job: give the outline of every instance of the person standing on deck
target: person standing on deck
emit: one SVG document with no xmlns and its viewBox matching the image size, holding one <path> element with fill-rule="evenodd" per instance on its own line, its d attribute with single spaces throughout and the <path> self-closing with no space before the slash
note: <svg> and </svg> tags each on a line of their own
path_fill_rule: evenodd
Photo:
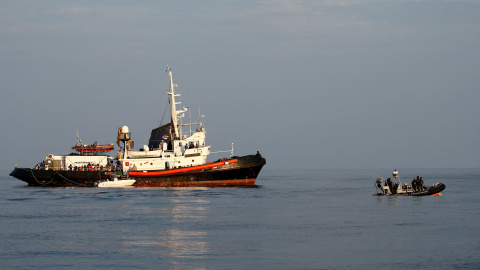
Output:
<svg viewBox="0 0 480 270">
<path fill-rule="evenodd" d="M 391 194 L 394 194 L 393 183 L 389 177 L 387 180 L 387 184 L 389 187 Z"/>
</svg>

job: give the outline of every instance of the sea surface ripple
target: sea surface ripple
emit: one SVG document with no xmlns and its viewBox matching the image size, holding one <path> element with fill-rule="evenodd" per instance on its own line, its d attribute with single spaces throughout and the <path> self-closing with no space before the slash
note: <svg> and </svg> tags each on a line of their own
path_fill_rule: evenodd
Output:
<svg viewBox="0 0 480 270">
<path fill-rule="evenodd" d="M 374 183 L 376 174 L 389 178 L 392 170 L 273 170 L 265 169 L 257 180 L 258 187 L 250 188 L 182 188 L 172 189 L 150 188 L 44 188 L 28 187 L 22 182 L 8 176 L 8 172 L 0 172 L 0 269 L 376 269 L 480 269 L 480 196 L 476 193 L 480 188 L 480 169 L 399 169 L 400 177 L 408 182 L 416 175 L 422 176 L 427 186 L 439 181 L 446 184 L 446 190 L 438 197 L 375 197 Z"/>
</svg>

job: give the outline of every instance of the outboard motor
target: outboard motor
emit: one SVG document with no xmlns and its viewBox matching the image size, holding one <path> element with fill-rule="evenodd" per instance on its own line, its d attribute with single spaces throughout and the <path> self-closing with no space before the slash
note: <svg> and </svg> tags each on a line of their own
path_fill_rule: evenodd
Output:
<svg viewBox="0 0 480 270">
<path fill-rule="evenodd" d="M 383 188 L 385 180 L 384 178 L 377 178 L 375 185 L 377 192 L 378 195 L 379 193 L 378 191 L 380 190 L 383 195 L 384 191 L 384 186 Z M 387 187 L 388 189 L 388 186 Z"/>
<path fill-rule="evenodd" d="M 376 185 L 375 185 L 377 189 L 381 189 L 382 187 L 382 183 L 386 180 L 383 178 L 377 178 L 376 183 Z"/>
</svg>

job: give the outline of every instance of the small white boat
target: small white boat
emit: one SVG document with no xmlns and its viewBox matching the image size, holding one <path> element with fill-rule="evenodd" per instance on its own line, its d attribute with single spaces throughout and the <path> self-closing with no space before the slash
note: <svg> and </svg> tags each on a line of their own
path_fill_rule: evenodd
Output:
<svg viewBox="0 0 480 270">
<path fill-rule="evenodd" d="M 97 184 L 97 187 L 125 187 L 130 186 L 134 184 L 136 180 L 132 179 L 122 179 L 120 180 L 116 177 L 112 179 L 114 180 L 106 180 L 102 181 Z"/>
</svg>

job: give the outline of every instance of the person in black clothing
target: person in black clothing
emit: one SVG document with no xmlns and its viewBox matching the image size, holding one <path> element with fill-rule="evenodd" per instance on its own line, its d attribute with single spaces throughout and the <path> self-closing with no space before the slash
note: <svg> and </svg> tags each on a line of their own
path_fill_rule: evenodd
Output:
<svg viewBox="0 0 480 270">
<path fill-rule="evenodd" d="M 391 194 L 394 194 L 394 190 L 393 185 L 394 187 L 393 183 L 389 177 L 387 180 L 387 184 L 389 187 Z"/>
<path fill-rule="evenodd" d="M 417 190 L 417 178 L 415 177 L 411 183 L 412 188 L 415 193 Z"/>
</svg>

